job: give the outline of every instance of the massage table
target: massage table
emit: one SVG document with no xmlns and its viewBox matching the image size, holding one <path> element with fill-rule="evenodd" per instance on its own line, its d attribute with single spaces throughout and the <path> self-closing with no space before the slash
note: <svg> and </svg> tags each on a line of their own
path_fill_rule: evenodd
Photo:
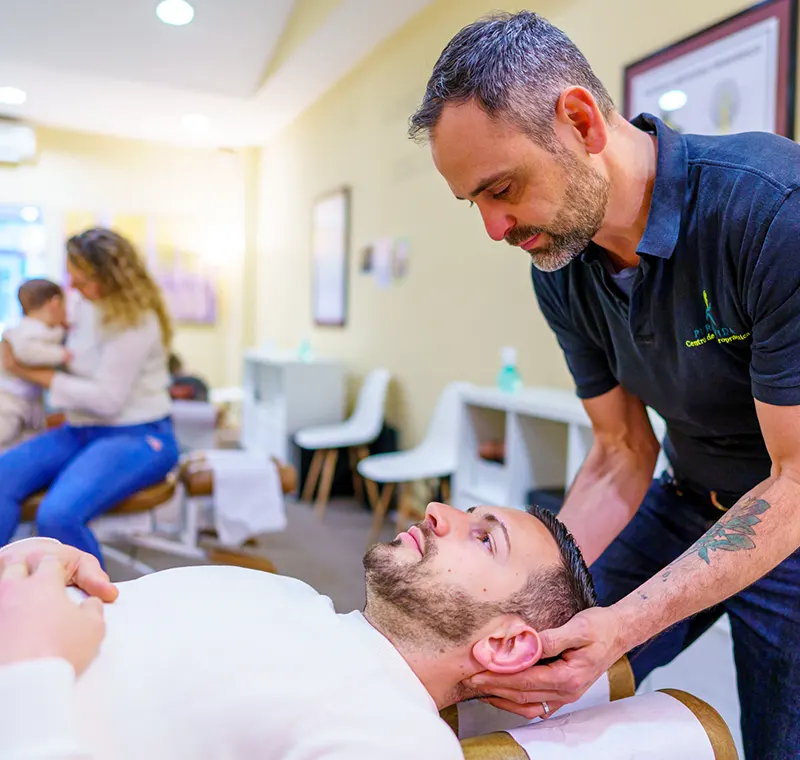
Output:
<svg viewBox="0 0 800 760">
<path fill-rule="evenodd" d="M 705 702 L 683 691 L 668 689 L 653 693 L 636 695 L 633 674 L 627 659 L 623 657 L 576 702 L 563 708 L 548 720 L 528 720 L 477 701 L 464 703 L 443 710 L 440 714 L 460 739 L 466 760 L 734 760 L 738 758 L 733 738 L 721 716 Z"/>
</svg>

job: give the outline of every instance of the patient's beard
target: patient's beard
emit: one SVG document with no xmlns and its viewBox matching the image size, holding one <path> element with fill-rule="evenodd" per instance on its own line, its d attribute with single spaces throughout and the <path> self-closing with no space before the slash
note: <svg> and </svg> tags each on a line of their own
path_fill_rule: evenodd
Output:
<svg viewBox="0 0 800 760">
<path fill-rule="evenodd" d="M 368 551 L 363 560 L 366 576 L 367 616 L 378 629 L 397 646 L 413 647 L 417 651 L 446 650 L 469 643 L 472 635 L 497 615 L 497 605 L 478 601 L 454 585 L 445 583 L 432 575 L 431 562 L 436 553 L 436 537 L 425 523 L 416 525 L 424 535 L 425 555 L 417 562 L 405 562 L 396 549 L 401 543 L 397 540 L 387 544 L 377 544 Z"/>
</svg>

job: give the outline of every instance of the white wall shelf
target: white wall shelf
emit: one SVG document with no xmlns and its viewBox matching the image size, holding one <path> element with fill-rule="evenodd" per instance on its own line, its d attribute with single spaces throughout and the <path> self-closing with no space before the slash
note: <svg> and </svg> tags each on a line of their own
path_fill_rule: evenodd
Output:
<svg viewBox="0 0 800 760">
<path fill-rule="evenodd" d="M 345 374 L 342 364 L 336 360 L 322 359 L 302 361 L 295 357 L 261 353 L 255 351 L 244 354 L 241 440 L 243 448 L 272 456 L 300 467 L 300 453 L 293 441 L 294 434 L 301 428 L 318 425 L 334 424 L 343 421 L 345 405 Z"/>
<path fill-rule="evenodd" d="M 485 503 L 525 509 L 529 490 L 536 489 L 569 488 L 591 447 L 593 440 L 590 422 L 581 402 L 572 392 L 560 389 L 531 387 L 514 394 L 505 393 L 495 388 L 470 387 L 463 392 L 458 465 L 453 477 L 452 501 L 454 506 L 464 509 L 477 504 L 476 497 L 486 496 Z M 480 444 L 495 440 L 505 442 L 505 461 L 501 464 L 482 460 L 478 454 Z M 659 441 L 663 438 L 665 426 L 661 417 L 650 410 L 651 421 Z M 655 470 L 660 471 L 667 464 L 662 454 Z"/>
</svg>

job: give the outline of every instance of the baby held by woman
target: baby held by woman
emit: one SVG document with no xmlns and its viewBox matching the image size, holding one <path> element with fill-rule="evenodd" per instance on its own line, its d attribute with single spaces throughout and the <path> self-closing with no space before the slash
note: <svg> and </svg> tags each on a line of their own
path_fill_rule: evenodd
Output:
<svg viewBox="0 0 800 760">
<path fill-rule="evenodd" d="M 37 367 L 57 367 L 67 364 L 69 360 L 69 352 L 64 346 L 66 319 L 66 311 L 64 294 L 60 286 L 46 279 L 32 279 L 23 283 L 19 289 L 18 296 L 23 314 L 19 324 L 4 331 L 1 339 L 9 344 L 15 356 L 24 364 Z M 44 422 L 43 392 L 41 387 L 5 372 L 0 365 L 0 450 L 16 444 L 26 432 L 38 430 Z"/>
</svg>

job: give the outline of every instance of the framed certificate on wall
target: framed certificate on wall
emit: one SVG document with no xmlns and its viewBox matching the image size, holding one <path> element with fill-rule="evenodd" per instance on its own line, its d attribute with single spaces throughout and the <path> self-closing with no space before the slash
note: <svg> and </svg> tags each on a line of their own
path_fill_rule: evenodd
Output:
<svg viewBox="0 0 800 760">
<path fill-rule="evenodd" d="M 345 326 L 347 321 L 350 232 L 350 189 L 345 187 L 322 196 L 314 202 L 312 212 L 312 307 L 314 323 L 319 326 Z"/>
<path fill-rule="evenodd" d="M 754 131 L 772 132 L 790 138 L 794 137 L 797 49 L 797 0 L 767 0 L 625 67 L 624 110 L 626 118 L 630 119 L 643 112 L 655 115 L 677 130 L 688 133 L 718 135 Z"/>
</svg>

